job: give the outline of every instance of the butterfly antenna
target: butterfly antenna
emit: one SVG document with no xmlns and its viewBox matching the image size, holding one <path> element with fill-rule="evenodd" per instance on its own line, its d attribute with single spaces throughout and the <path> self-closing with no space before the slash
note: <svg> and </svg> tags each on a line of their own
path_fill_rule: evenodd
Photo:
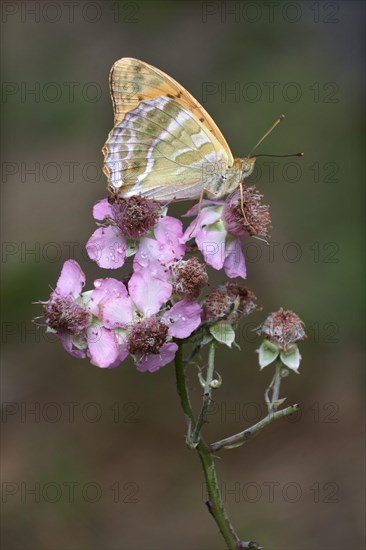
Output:
<svg viewBox="0 0 366 550">
<path fill-rule="evenodd" d="M 298 152 L 300 153 L 282 155 L 272 154 L 260 154 L 255 156 L 258 157 L 279 157 L 283 158 L 290 157 L 295 157 L 295 156 L 299 157 L 303 157 L 304 155 L 304 153 L 302 152 Z"/>
<path fill-rule="evenodd" d="M 285 115 L 281 114 L 280 116 L 275 122 L 272 126 L 263 136 L 255 145 L 250 152 L 247 157 L 248 158 L 250 158 L 255 149 L 261 144 L 264 140 L 274 129 L 285 117 Z"/>
</svg>

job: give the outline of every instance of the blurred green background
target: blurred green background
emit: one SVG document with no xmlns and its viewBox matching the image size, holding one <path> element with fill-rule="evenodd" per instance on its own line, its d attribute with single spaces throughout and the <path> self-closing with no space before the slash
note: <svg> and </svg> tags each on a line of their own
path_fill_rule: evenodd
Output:
<svg viewBox="0 0 366 550">
<path fill-rule="evenodd" d="M 258 159 L 259 167 L 252 177 L 270 205 L 273 225 L 271 248 L 253 239 L 247 242 L 248 285 L 257 295 L 262 309 L 242 324 L 240 335 L 241 352 L 220 348 L 218 366 L 224 385 L 215 395 L 206 435 L 209 442 L 249 426 L 264 412 L 263 394 L 272 376 L 271 367 L 260 373 L 254 351 L 259 343 L 251 330 L 280 305 L 295 310 L 305 322 L 309 339 L 300 345 L 303 358 L 300 377 L 292 374 L 284 380 L 282 395 L 302 406 L 298 419 L 276 423 L 242 448 L 219 454 L 218 471 L 228 511 L 241 538 L 258 540 L 267 550 L 354 550 L 364 548 L 364 420 L 363 309 L 364 77 L 364 2 L 50 2 L 3 2 L 2 7 L 2 124 L 3 146 L 2 181 L 3 267 L 2 364 L 3 436 L 2 503 L 3 549 L 46 550 L 213 550 L 225 547 L 205 506 L 200 465 L 194 453 L 185 449 L 185 423 L 175 391 L 174 369 L 170 364 L 153 375 L 138 373 L 129 360 L 116 369 L 104 371 L 71 357 L 30 322 L 41 310 L 31 302 L 47 298 L 65 260 L 72 256 L 83 266 L 90 285 L 95 277 L 106 276 L 83 254 L 83 246 L 95 228 L 91 213 L 93 204 L 105 196 L 101 148 L 113 123 L 107 76 L 114 61 L 126 55 L 152 63 L 179 81 L 205 106 L 223 132 L 235 155 L 245 155 L 282 111 L 287 118 L 258 151 L 280 154 L 305 151 L 304 159 Z M 201 394 L 193 367 L 188 376 L 195 404 L 199 404 Z M 179 204 L 171 212 L 182 213 L 188 205 Z M 212 274 L 215 283 L 223 277 Z"/>
</svg>

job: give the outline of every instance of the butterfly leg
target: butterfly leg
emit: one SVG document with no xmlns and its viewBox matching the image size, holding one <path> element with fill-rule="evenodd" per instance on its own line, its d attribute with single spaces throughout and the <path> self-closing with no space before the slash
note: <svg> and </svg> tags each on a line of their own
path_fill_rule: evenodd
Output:
<svg viewBox="0 0 366 550">
<path fill-rule="evenodd" d="M 249 227 L 249 228 L 253 229 L 246 216 L 244 208 L 244 195 L 243 182 L 241 182 L 239 183 L 240 195 L 240 202 L 241 210 L 244 220 L 245 225 L 248 225 Z"/>
<path fill-rule="evenodd" d="M 217 195 L 208 189 L 207 188 L 203 188 L 201 193 L 200 196 L 198 207 L 198 211 L 195 223 L 190 233 L 189 238 L 191 238 L 193 233 L 195 230 L 198 224 L 200 214 L 202 209 L 202 204 L 204 195 L 206 192 L 208 196 L 209 195 L 214 198 L 217 198 Z"/>
</svg>

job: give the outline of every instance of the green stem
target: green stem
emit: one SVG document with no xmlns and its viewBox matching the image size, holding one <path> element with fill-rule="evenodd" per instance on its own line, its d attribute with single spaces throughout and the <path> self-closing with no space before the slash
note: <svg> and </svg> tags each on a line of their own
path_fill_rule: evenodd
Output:
<svg viewBox="0 0 366 550">
<path fill-rule="evenodd" d="M 210 343 L 209 352 L 208 367 L 204 390 L 203 402 L 194 431 L 192 435 L 192 443 L 194 447 L 199 442 L 200 434 L 201 430 L 206 418 L 207 411 L 209 407 L 211 399 L 212 387 L 211 385 L 213 377 L 214 371 L 214 367 L 215 351 L 216 345 L 214 340 Z"/>
<path fill-rule="evenodd" d="M 273 389 L 271 401 L 272 401 L 272 405 L 271 410 L 272 410 L 278 407 L 276 404 L 279 398 L 281 379 L 281 371 L 282 365 L 281 361 L 277 358 L 275 370 L 275 375 Z"/>
<path fill-rule="evenodd" d="M 240 446 L 241 445 L 254 436 L 265 427 L 275 420 L 279 419 L 295 412 L 299 409 L 299 405 L 296 404 L 279 411 L 271 412 L 264 418 L 257 423 L 241 432 L 211 444 L 209 446 L 210 452 L 215 452 L 221 449 L 228 449 Z"/>
<path fill-rule="evenodd" d="M 217 525 L 226 543 L 228 550 L 237 550 L 243 548 L 258 548 L 257 543 L 240 541 L 233 528 L 228 517 L 222 501 L 214 461 L 209 449 L 200 434 L 196 449 L 199 455 L 203 470 L 207 488 L 208 496 L 207 506 Z M 189 426 L 196 424 L 187 389 L 183 363 L 183 355 L 182 344 L 179 342 L 175 360 L 176 382 L 182 408 Z"/>
</svg>

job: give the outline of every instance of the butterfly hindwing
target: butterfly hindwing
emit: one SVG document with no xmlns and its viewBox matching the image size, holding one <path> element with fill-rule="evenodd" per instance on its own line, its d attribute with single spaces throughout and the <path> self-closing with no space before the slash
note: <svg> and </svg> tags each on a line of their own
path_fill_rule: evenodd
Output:
<svg viewBox="0 0 366 550">
<path fill-rule="evenodd" d="M 193 113 L 174 100 L 167 97 L 157 97 L 150 100 L 139 102 L 135 108 L 127 113 L 111 132 L 103 150 L 105 157 L 105 172 L 108 177 L 111 187 L 124 197 L 135 195 L 141 195 L 163 201 L 199 198 L 203 188 L 216 188 L 222 172 L 228 166 L 230 161 L 225 150 L 211 132 L 197 119 Z"/>
</svg>

